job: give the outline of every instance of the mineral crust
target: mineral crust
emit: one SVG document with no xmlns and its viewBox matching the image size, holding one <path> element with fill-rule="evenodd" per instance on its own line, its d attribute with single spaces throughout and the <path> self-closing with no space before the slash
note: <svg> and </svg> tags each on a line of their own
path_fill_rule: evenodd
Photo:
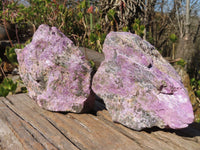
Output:
<svg viewBox="0 0 200 150">
<path fill-rule="evenodd" d="M 113 120 L 135 130 L 139 130 L 156 126 L 163 128 L 167 127 L 175 129 L 188 127 L 187 126 L 194 121 L 194 116 L 191 103 L 189 99 L 188 94 L 181 81 L 181 79 L 174 69 L 160 54 L 152 45 L 138 36 L 131 33 L 123 32 L 110 32 L 106 38 L 103 47 L 103 52 L 105 56 L 105 60 L 101 64 L 93 78 L 92 87 L 93 91 L 101 98 L 103 99 L 108 110 Z"/>
<path fill-rule="evenodd" d="M 44 24 L 39 26 L 32 39 L 32 42 L 22 49 L 16 49 L 17 57 L 19 64 L 19 69 L 20 75 L 22 79 L 28 90 L 29 96 L 34 99 L 35 99 L 38 105 L 48 110 L 55 111 L 67 111 L 79 113 L 88 110 L 93 107 L 94 99 L 92 98 L 90 85 L 91 79 L 91 68 L 82 52 L 74 45 L 72 41 L 68 38 L 60 31 L 55 27 L 50 27 Z"/>
</svg>

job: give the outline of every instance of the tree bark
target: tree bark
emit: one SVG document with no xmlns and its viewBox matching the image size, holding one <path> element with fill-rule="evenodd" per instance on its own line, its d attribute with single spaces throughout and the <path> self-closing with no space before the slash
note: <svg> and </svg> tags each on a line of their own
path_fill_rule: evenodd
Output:
<svg viewBox="0 0 200 150">
<path fill-rule="evenodd" d="M 186 16 L 185 29 L 185 36 L 186 40 L 189 39 L 190 35 L 190 19 L 189 21 L 190 15 L 190 0 L 186 0 Z"/>
<path fill-rule="evenodd" d="M 193 43 L 195 43 L 199 33 L 200 27 L 200 20 L 199 18 L 199 23 L 196 31 L 195 34 L 193 41 Z"/>
<path fill-rule="evenodd" d="M 187 65 L 186 63 L 185 70 L 188 70 L 186 71 L 191 72 L 191 70 L 194 70 L 195 66 L 194 61 L 193 61 L 195 53 L 195 49 L 194 45 L 193 40 L 190 34 L 190 0 L 186 0 L 186 11 L 185 16 L 186 14 L 185 21 L 185 27 L 184 29 L 185 33 L 183 37 L 181 35 L 180 37 L 177 48 L 175 55 L 175 58 L 181 58 L 186 61 Z"/>
<path fill-rule="evenodd" d="M 194 56 L 195 50 L 193 42 L 191 38 L 188 38 L 190 39 L 183 37 L 185 38 L 180 38 L 178 44 L 177 49 L 175 54 L 175 58 L 181 58 L 187 62 L 186 66 L 185 67 L 186 70 L 190 70 L 192 66 L 192 59 Z"/>
</svg>

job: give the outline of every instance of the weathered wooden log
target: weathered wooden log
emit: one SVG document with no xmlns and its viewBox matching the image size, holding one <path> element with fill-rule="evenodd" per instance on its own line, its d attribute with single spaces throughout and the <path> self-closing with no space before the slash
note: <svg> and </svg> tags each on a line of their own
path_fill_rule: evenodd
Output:
<svg viewBox="0 0 200 150">
<path fill-rule="evenodd" d="M 98 68 L 103 60 L 104 60 L 104 54 L 102 53 L 100 53 L 96 51 L 83 47 L 79 47 L 80 50 L 85 54 L 86 58 L 86 59 L 90 61 L 91 60 L 95 63 L 95 67 Z"/>
<path fill-rule="evenodd" d="M 200 137 L 199 124 L 193 124 L 184 129 L 178 130 L 163 130 L 156 128 L 149 129 L 139 132 L 135 131 L 113 122 L 109 113 L 100 103 L 96 102 L 96 115 L 90 114 L 56 113 L 44 110 L 37 105 L 27 94 L 20 94 L 16 95 L 11 95 L 6 98 L 0 97 L 0 150 L 11 150 L 15 149 L 24 150 L 39 150 L 43 149 L 66 150 L 80 150 L 88 149 L 86 150 L 121 149 L 131 150 L 135 149 L 140 150 L 158 149 L 179 150 L 179 149 L 184 150 L 188 149 L 193 150 L 198 150 L 200 146 Z"/>
</svg>

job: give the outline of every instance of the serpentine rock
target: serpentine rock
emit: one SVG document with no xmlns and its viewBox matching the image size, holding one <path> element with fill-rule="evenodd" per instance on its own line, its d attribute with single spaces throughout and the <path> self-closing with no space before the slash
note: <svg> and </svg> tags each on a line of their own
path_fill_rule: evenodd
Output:
<svg viewBox="0 0 200 150">
<path fill-rule="evenodd" d="M 74 46 L 73 42 L 68 38 L 60 31 L 55 27 L 50 27 L 46 25 L 40 25 L 32 38 L 32 42 L 22 49 L 16 49 L 17 57 L 19 64 L 19 69 L 20 75 L 29 92 L 29 96 L 37 101 L 38 105 L 48 110 L 55 111 L 67 111 L 79 113 L 85 111 L 89 111 L 93 106 L 94 100 L 90 85 L 91 79 L 91 68 L 83 53 L 79 49 L 78 47 Z"/>
<path fill-rule="evenodd" d="M 120 123 L 130 128 L 137 130 L 142 130 L 140 129 L 156 126 L 163 128 L 167 127 L 175 129 L 188 127 L 187 126 L 194 121 L 194 116 L 191 103 L 190 102 L 187 91 L 181 81 L 181 79 L 174 69 L 160 54 L 153 46 L 138 36 L 131 33 L 123 32 L 111 32 L 106 38 L 103 47 L 103 52 L 105 56 L 105 60 L 101 64 L 93 78 L 92 89 L 98 96 L 104 100 L 106 107 L 111 115 L 113 121 Z"/>
</svg>

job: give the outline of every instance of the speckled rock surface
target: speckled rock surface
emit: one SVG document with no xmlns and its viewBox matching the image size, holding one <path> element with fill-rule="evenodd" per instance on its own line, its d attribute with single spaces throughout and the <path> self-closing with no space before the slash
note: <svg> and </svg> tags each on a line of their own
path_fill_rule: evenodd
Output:
<svg viewBox="0 0 200 150">
<path fill-rule="evenodd" d="M 31 43 L 27 45 L 24 49 L 16 49 L 17 57 L 19 64 L 19 69 L 20 75 L 29 92 L 29 96 L 37 101 L 40 106 L 48 110 L 55 111 L 69 111 L 78 113 L 89 110 L 93 106 L 94 100 L 90 94 L 91 90 L 90 86 L 91 78 L 90 74 L 91 72 L 91 68 L 86 60 L 84 54 L 77 48 L 79 47 L 74 46 L 73 42 L 69 39 L 61 32 L 55 27 L 50 27 L 46 25 L 41 25 L 37 30 L 34 35 Z"/>
<path fill-rule="evenodd" d="M 174 69 L 159 53 L 154 47 L 147 42 L 143 40 L 138 36 L 130 33 L 122 32 L 112 32 L 106 36 L 103 48 L 103 52 L 105 56 L 105 60 L 101 64 L 93 78 L 92 89 L 99 97 L 103 99 L 109 112 L 111 115 L 113 121 L 120 123 L 128 127 L 136 130 L 140 130 L 144 128 L 148 128 L 153 126 L 157 126 L 161 128 L 169 127 L 175 129 L 187 127 L 194 120 L 194 116 L 191 104 L 187 92 L 182 83 L 180 78 Z"/>
<path fill-rule="evenodd" d="M 197 97 L 196 97 L 194 92 L 190 84 L 190 79 L 188 74 L 184 69 L 183 67 L 175 64 L 173 64 L 173 66 L 181 78 L 183 83 L 184 87 L 187 89 L 190 100 L 193 108 L 194 116 L 195 119 L 194 120 L 195 122 L 199 122 L 200 118 L 200 103 Z"/>
</svg>

